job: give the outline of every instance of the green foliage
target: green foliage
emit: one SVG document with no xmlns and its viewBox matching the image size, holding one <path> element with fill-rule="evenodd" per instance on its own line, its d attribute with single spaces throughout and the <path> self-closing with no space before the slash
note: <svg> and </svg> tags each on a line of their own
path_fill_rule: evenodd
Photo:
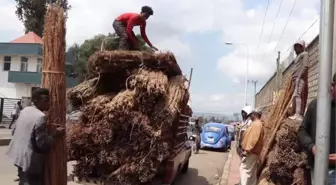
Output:
<svg viewBox="0 0 336 185">
<path fill-rule="evenodd" d="M 84 41 L 84 43 L 80 45 L 76 44 L 67 49 L 67 61 L 73 63 L 74 65 L 75 71 L 79 76 L 82 81 L 84 80 L 87 75 L 88 71 L 87 63 L 90 56 L 97 51 L 101 50 L 103 39 L 104 41 L 104 50 L 114 50 L 118 49 L 119 42 L 119 38 L 114 34 L 108 34 L 108 36 L 107 36 L 103 34 L 98 34 L 92 38 Z M 143 50 L 148 50 L 148 48 L 140 35 L 137 35 L 137 39 L 139 40 L 140 44 L 140 49 Z"/>
<path fill-rule="evenodd" d="M 16 13 L 18 17 L 23 23 L 25 27 L 25 32 L 27 33 L 31 31 L 35 33 L 41 37 L 43 36 L 44 20 L 48 4 L 50 3 L 50 0 L 15 0 L 17 4 L 16 9 Z M 51 0 L 52 3 L 59 3 L 65 10 L 66 11 L 70 9 L 70 7 L 68 3 L 68 0 Z"/>
</svg>

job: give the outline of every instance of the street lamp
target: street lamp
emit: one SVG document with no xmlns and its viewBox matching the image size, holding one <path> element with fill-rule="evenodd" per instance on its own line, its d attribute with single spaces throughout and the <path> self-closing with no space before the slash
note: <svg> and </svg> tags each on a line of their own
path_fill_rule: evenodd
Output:
<svg viewBox="0 0 336 185">
<path fill-rule="evenodd" d="M 249 64 L 249 50 L 247 45 L 243 44 L 235 44 L 231 42 L 225 42 L 226 45 L 240 45 L 245 47 L 246 51 L 246 65 L 245 80 L 245 93 L 244 102 L 244 106 L 247 106 L 247 96 L 248 80 Z"/>
</svg>

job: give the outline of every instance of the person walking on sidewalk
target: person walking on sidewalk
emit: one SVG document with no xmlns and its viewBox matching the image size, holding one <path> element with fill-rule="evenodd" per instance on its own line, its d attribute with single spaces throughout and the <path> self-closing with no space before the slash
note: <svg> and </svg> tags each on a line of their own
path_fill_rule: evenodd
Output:
<svg viewBox="0 0 336 185">
<path fill-rule="evenodd" d="M 17 119 L 19 115 L 21 110 L 23 109 L 20 101 L 18 101 L 16 105 L 14 107 L 12 114 L 12 120 L 9 126 L 9 130 L 10 128 L 11 130 L 12 126 Z"/>
<path fill-rule="evenodd" d="M 262 149 L 263 145 L 263 138 L 264 134 L 263 129 L 263 123 L 261 120 L 261 115 L 262 115 L 261 111 L 257 110 L 256 110 L 251 113 L 251 118 L 252 122 L 250 127 L 248 127 L 243 136 L 242 143 L 242 147 L 243 151 L 240 168 L 240 178 L 241 176 L 240 183 L 242 185 L 257 185 L 257 161 Z"/>
<path fill-rule="evenodd" d="M 307 101 L 308 89 L 308 69 L 309 65 L 308 54 L 305 50 L 305 43 L 302 39 L 294 44 L 294 49 L 297 56 L 294 61 L 294 66 L 292 76 L 292 83 L 294 87 L 294 95 L 292 104 L 294 115 L 289 118 L 291 119 L 302 120 L 303 118 L 304 113 Z"/>
<path fill-rule="evenodd" d="M 53 141 L 54 137 L 64 134 L 64 128 L 60 127 L 56 128 L 56 132 L 51 134 L 47 132 L 46 123 L 46 117 L 44 111 L 48 111 L 49 107 L 49 90 L 43 88 L 39 88 L 33 92 L 32 99 L 34 106 L 27 107 L 21 111 L 16 124 L 16 128 L 12 139 L 9 145 L 8 149 L 7 154 L 9 158 L 19 170 L 19 185 L 44 185 L 43 179 L 44 175 L 44 171 L 45 159 L 46 155 L 49 151 L 52 146 Z"/>
<path fill-rule="evenodd" d="M 147 6 L 143 6 L 140 14 L 136 13 L 125 13 L 116 18 L 113 23 L 113 27 L 115 30 L 116 34 L 120 37 L 119 48 L 119 49 L 124 50 L 138 50 L 140 46 L 138 41 L 133 31 L 133 27 L 136 26 L 140 26 L 140 29 L 141 35 L 145 42 L 153 49 L 157 51 L 158 49 L 154 46 L 152 44 L 149 40 L 146 34 L 146 21 L 149 17 L 153 15 L 153 11 L 151 7 Z"/>
<path fill-rule="evenodd" d="M 309 105 L 307 111 L 303 120 L 300 126 L 298 134 L 298 138 L 299 142 L 303 148 L 307 151 L 308 155 L 308 164 L 311 169 L 311 176 L 312 184 L 314 184 L 314 157 L 316 154 L 316 150 L 315 142 L 317 121 L 317 99 L 314 99 Z M 333 76 L 331 85 L 330 90 L 332 100 L 331 102 L 331 108 L 330 131 L 329 162 L 328 185 L 336 185 L 336 173 L 335 169 L 336 165 L 336 143 L 335 145 L 336 138 L 335 134 L 336 126 L 336 72 Z"/>
</svg>

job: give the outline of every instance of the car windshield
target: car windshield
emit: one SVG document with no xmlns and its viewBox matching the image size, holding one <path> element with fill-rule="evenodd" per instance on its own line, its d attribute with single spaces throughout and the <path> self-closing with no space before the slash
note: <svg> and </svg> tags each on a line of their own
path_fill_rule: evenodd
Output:
<svg viewBox="0 0 336 185">
<path fill-rule="evenodd" d="M 216 132 L 217 133 L 221 132 L 221 128 L 220 128 L 213 126 L 207 126 L 205 129 L 206 132 Z"/>
</svg>

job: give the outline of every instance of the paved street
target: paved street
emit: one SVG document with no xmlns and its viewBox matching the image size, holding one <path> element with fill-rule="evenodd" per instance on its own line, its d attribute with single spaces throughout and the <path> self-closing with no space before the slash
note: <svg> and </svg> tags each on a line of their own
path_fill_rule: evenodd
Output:
<svg viewBox="0 0 336 185">
<path fill-rule="evenodd" d="M 190 161 L 190 165 L 188 173 L 184 175 L 179 176 L 176 181 L 176 185 L 216 185 L 219 181 L 221 177 L 223 167 L 227 159 L 228 153 L 208 151 L 201 150 L 199 154 L 193 155 Z M 5 154 L 6 150 L 6 146 L 2 146 L 0 149 L 0 184 L 9 185 L 16 185 L 19 183 L 12 182 L 16 175 L 16 170 L 13 166 L 8 160 Z M 70 184 L 75 184 L 74 182 Z"/>
</svg>

